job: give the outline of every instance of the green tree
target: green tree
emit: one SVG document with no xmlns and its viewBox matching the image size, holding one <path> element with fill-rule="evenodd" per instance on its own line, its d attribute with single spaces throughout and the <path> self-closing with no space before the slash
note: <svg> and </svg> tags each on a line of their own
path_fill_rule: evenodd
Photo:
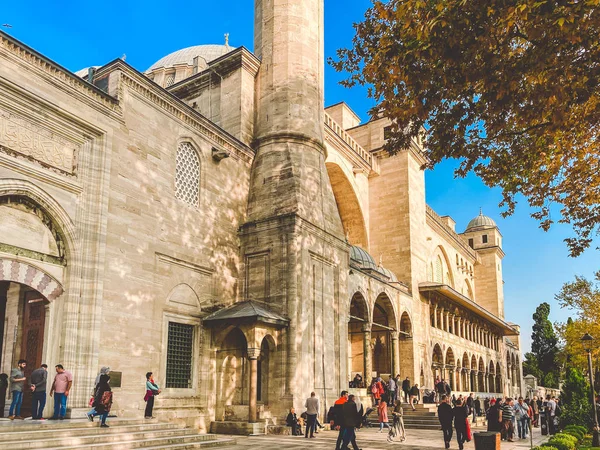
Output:
<svg viewBox="0 0 600 450">
<path fill-rule="evenodd" d="M 582 372 L 578 368 L 567 367 L 565 377 L 561 392 L 561 403 L 563 410 L 561 418 L 563 425 L 570 425 L 568 424 L 591 426 L 592 422 L 592 415 L 593 411 L 591 406 L 589 384 Z"/>
<path fill-rule="evenodd" d="M 529 375 L 533 375 L 537 378 L 539 383 L 543 382 L 542 381 L 542 375 L 539 368 L 537 357 L 533 353 L 529 352 L 524 354 L 523 369 L 523 376 Z"/>
<path fill-rule="evenodd" d="M 568 282 L 563 285 L 560 291 L 555 297 L 561 307 L 569 309 L 575 313 L 574 318 L 569 318 L 566 323 L 557 323 L 557 328 L 564 345 L 564 352 L 570 364 L 586 373 L 588 369 L 587 355 L 582 347 L 580 339 L 586 332 L 596 338 L 592 347 L 592 356 L 596 370 L 595 377 L 595 390 L 600 393 L 600 376 L 598 372 L 600 367 L 600 271 L 597 271 L 592 280 L 582 276 L 576 276 L 574 281 Z"/>
<path fill-rule="evenodd" d="M 543 386 L 557 389 L 560 377 L 560 367 L 558 363 L 558 355 L 559 351 L 558 344 L 558 339 L 553 326 L 549 319 L 550 309 L 550 305 L 544 302 L 538 306 L 533 316 L 534 322 L 533 327 L 531 353 L 535 360 L 539 371 L 538 381 Z"/>
<path fill-rule="evenodd" d="M 513 214 L 518 194 L 523 194 L 534 209 L 533 215 L 545 231 L 553 224 L 552 205 L 558 205 L 562 222 L 573 225 L 575 236 L 565 239 L 572 257 L 579 255 L 600 233 L 600 67 L 600 0 L 488 0 L 484 2 L 461 0 L 374 0 L 363 21 L 357 24 L 352 48 L 338 50 L 338 59 L 330 61 L 336 70 L 350 72 L 343 84 L 350 87 L 357 84 L 367 85 L 369 95 L 377 104 L 371 114 L 389 117 L 393 123 L 387 149 L 393 152 L 408 148 L 413 138 L 424 132 L 427 142 L 426 153 L 432 166 L 446 158 L 457 158 L 461 163 L 455 174 L 462 177 L 472 170 L 489 186 L 502 187 L 504 215 Z"/>
</svg>

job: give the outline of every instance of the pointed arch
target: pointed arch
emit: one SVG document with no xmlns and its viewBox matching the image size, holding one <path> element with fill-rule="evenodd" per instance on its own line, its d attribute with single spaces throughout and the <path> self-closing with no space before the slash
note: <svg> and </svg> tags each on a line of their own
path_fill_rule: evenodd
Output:
<svg viewBox="0 0 600 450">
<path fill-rule="evenodd" d="M 328 161 L 326 167 L 328 173 L 334 196 L 345 233 L 350 243 L 361 247 L 367 249 L 369 248 L 368 235 L 362 208 L 359 200 L 357 187 L 355 187 L 339 164 L 334 162 Z"/>
</svg>

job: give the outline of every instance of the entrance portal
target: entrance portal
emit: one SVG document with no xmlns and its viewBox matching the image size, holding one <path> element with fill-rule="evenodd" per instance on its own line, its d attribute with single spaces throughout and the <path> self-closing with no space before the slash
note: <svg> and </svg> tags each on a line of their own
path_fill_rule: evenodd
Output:
<svg viewBox="0 0 600 450">
<path fill-rule="evenodd" d="M 37 291 L 25 285 L 18 283 L 3 281 L 0 285 L 0 365 L 2 372 L 7 373 L 16 366 L 19 359 L 23 359 L 27 361 L 25 372 L 25 377 L 29 379 L 34 369 L 41 367 L 43 353 L 46 318 L 46 309 L 49 302 L 44 296 Z M 21 409 L 21 416 L 26 417 L 31 416 L 32 398 L 32 392 L 26 387 L 23 392 L 23 401 Z"/>
</svg>

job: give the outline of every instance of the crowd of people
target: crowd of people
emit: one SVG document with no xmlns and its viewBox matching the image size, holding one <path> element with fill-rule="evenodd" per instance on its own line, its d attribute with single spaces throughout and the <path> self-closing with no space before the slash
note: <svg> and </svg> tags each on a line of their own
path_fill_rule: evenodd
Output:
<svg viewBox="0 0 600 450">
<path fill-rule="evenodd" d="M 336 450 L 346 450 L 350 444 L 354 450 L 359 450 L 356 440 L 356 430 L 367 425 L 368 417 L 374 408 L 364 408 L 359 398 L 344 390 L 327 413 L 327 419 L 332 430 L 339 431 L 336 443 Z M 387 440 L 391 443 L 397 440 L 401 442 L 405 440 L 405 431 L 403 419 L 402 399 L 392 399 L 389 392 L 378 398 L 377 409 L 381 433 L 384 427 L 388 428 Z M 317 419 L 320 410 L 319 401 L 314 392 L 305 402 L 306 412 L 298 417 L 294 408 L 291 408 L 286 419 L 286 423 L 294 436 L 303 436 L 307 438 L 314 438 L 318 428 L 322 428 Z M 392 405 L 392 425 L 388 424 L 388 405 Z M 302 432 L 303 426 L 306 431 Z M 305 421 L 303 415 L 307 417 Z"/>
<path fill-rule="evenodd" d="M 27 360 L 20 359 L 16 367 L 11 370 L 10 377 L 6 374 L 0 374 L 0 417 L 4 417 L 4 412 L 6 393 L 10 392 L 11 400 L 8 419 L 13 420 L 24 420 L 21 411 L 23 400 L 23 393 L 27 390 L 32 391 L 31 420 L 39 422 L 44 421 L 43 413 L 47 399 L 48 375 L 48 366 L 43 364 L 32 372 L 28 380 L 25 374 Z M 95 380 L 94 387 L 89 400 L 90 411 L 86 413 L 86 417 L 93 423 L 95 417 L 100 417 L 100 427 L 106 428 L 110 427 L 106 423 L 113 401 L 113 394 L 110 385 L 110 367 L 102 367 Z M 56 364 L 55 369 L 55 375 L 50 388 L 49 396 L 54 398 L 53 414 L 48 420 L 65 420 L 67 411 L 67 404 L 73 384 L 73 375 L 64 368 L 62 364 Z M 154 397 L 160 394 L 161 390 L 154 380 L 152 372 L 148 372 L 146 376 L 144 401 L 146 402 L 145 419 L 152 419 Z"/>
</svg>

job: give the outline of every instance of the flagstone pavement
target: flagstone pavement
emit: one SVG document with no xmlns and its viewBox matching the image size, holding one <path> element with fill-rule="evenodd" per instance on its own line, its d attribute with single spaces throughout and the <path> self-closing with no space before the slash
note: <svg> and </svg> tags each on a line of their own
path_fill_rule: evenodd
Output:
<svg viewBox="0 0 600 450">
<path fill-rule="evenodd" d="M 219 448 L 234 450 L 256 449 L 265 450 L 334 449 L 337 437 L 337 432 L 331 431 L 322 431 L 313 439 L 295 436 L 283 436 L 267 435 L 243 437 L 237 437 L 237 445 L 221 447 Z M 396 442 L 391 444 L 386 441 L 387 434 L 385 428 L 383 433 L 379 433 L 377 428 L 361 429 L 357 434 L 357 443 L 362 450 L 388 449 L 394 448 L 410 450 L 417 449 L 443 449 L 444 445 L 441 431 L 429 430 L 406 430 L 407 439 L 404 443 Z M 502 442 L 502 450 L 524 450 L 532 447 L 530 439 L 522 440 L 516 438 L 514 443 Z M 541 436 L 540 429 L 533 429 L 533 447 L 539 445 L 547 440 L 547 436 Z M 465 443 L 465 450 L 474 450 L 474 440 L 469 443 Z M 454 435 L 450 449 L 455 450 L 459 449 Z M 474 432 L 479 431 L 474 428 Z"/>
</svg>

